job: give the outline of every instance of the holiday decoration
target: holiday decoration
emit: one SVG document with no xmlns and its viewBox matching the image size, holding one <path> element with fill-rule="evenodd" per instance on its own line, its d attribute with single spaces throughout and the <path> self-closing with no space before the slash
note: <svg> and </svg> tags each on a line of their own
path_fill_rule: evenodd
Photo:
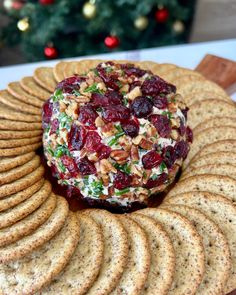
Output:
<svg viewBox="0 0 236 295">
<path fill-rule="evenodd" d="M 136 20 L 135 18 L 134 24 L 135 28 L 136 28 L 141 31 L 146 29 L 148 25 L 149 22 L 147 17 L 143 16 L 138 17 Z"/>
<path fill-rule="evenodd" d="M 44 55 L 49 59 L 53 59 L 58 57 L 58 52 L 56 48 L 52 46 L 47 46 L 49 47 L 45 47 L 44 51 Z"/>
<path fill-rule="evenodd" d="M 90 19 L 94 18 L 96 14 L 96 7 L 94 3 L 92 2 L 86 2 L 83 7 L 82 11 L 85 18 Z"/>
<path fill-rule="evenodd" d="M 18 29 L 23 32 L 28 30 L 29 28 L 29 21 L 27 17 L 25 18 L 24 18 L 18 21 L 17 24 Z"/>
<path fill-rule="evenodd" d="M 12 8 L 13 0 L 4 0 L 3 3 L 3 7 L 8 11 L 10 11 Z"/>
<path fill-rule="evenodd" d="M 107 48 L 112 49 L 117 48 L 119 46 L 120 42 L 119 38 L 116 36 L 109 36 L 105 38 L 104 42 Z"/>
<path fill-rule="evenodd" d="M 39 0 L 40 4 L 43 5 L 50 5 L 54 3 L 54 0 Z"/>
<path fill-rule="evenodd" d="M 173 25 L 173 29 L 176 33 L 180 34 L 181 33 L 185 30 L 185 27 L 182 21 L 178 20 L 176 20 Z"/>
<path fill-rule="evenodd" d="M 157 10 L 155 14 L 156 21 L 160 23 L 164 23 L 168 20 L 169 16 L 169 12 L 168 9 L 164 8 L 161 8 Z"/>
</svg>

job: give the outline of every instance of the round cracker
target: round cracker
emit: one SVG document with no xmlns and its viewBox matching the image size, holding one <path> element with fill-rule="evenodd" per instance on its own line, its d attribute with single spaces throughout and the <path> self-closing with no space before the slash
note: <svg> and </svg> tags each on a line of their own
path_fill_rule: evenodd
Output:
<svg viewBox="0 0 236 295">
<path fill-rule="evenodd" d="M 175 271 L 175 255 L 173 246 L 169 237 L 167 233 L 163 229 L 161 225 L 156 222 L 151 218 L 141 214 L 134 213 L 128 216 L 136 221 L 143 229 L 147 235 L 149 240 L 151 255 L 151 262 L 150 269 L 146 283 L 143 292 L 148 295 L 160 295 L 167 294 L 171 286 L 173 279 Z"/>
<path fill-rule="evenodd" d="M 195 229 L 192 225 L 186 218 L 179 214 L 165 209 L 147 208 L 138 212 L 152 218 L 161 224 L 170 237 L 174 247 L 176 258 L 176 267 L 172 285 L 170 289 L 168 294 L 195 294 L 204 274 L 204 250 L 201 238 Z"/>
<path fill-rule="evenodd" d="M 71 211 L 62 229 L 49 241 L 42 246 L 26 256 L 22 259 L 5 264 L 0 264 L 0 290 L 2 290 L 3 294 L 9 294 L 13 295 L 20 294 L 34 294 L 46 285 L 48 285 L 64 268 L 69 261 L 75 250 L 79 239 L 79 230 L 80 232 L 79 222 L 76 216 Z"/>
<path fill-rule="evenodd" d="M 0 129 L 4 130 L 21 131 L 41 130 L 42 130 L 42 123 L 35 123 L 35 122 L 28 124 L 30 123 L 24 122 L 14 121 L 12 120 L 0 119 Z"/>
<path fill-rule="evenodd" d="M 236 121 L 236 116 L 234 117 L 227 117 L 227 115 L 223 117 L 217 116 L 216 116 L 213 118 L 206 120 L 205 121 L 198 124 L 194 129 L 194 134 L 197 134 L 208 128 L 212 127 L 229 126 L 234 126 Z M 234 108 L 230 107 L 232 108 L 230 109 L 236 109 Z"/>
<path fill-rule="evenodd" d="M 22 219 L 30 214 L 35 210 L 47 199 L 51 192 L 51 186 L 49 182 L 45 181 L 42 187 L 27 199 L 14 207 L 6 210 L 0 213 L 0 228 L 3 228 L 11 225 Z"/>
<path fill-rule="evenodd" d="M 15 206 L 29 198 L 41 188 L 44 182 L 44 180 L 43 178 L 41 179 L 32 185 L 21 191 L 15 194 L 13 194 L 5 198 L 1 199 L 0 200 L 0 212 L 3 211 L 4 211 Z"/>
<path fill-rule="evenodd" d="M 50 95 L 50 92 L 46 90 L 37 84 L 33 78 L 34 77 L 29 76 L 21 79 L 20 84 L 23 89 L 30 94 L 34 96 L 39 98 L 40 99 L 45 101 L 45 100 L 49 99 Z"/>
<path fill-rule="evenodd" d="M 196 209 L 183 205 L 172 205 L 162 205 L 162 207 L 167 209 L 178 213 L 186 217 L 193 225 L 197 231 L 200 235 L 202 239 L 205 252 L 205 271 L 204 276 L 200 285 L 197 290 L 196 294 L 200 295 L 211 295 L 222 294 L 225 285 L 228 279 L 230 273 L 231 267 L 231 260 L 230 251 L 227 239 L 221 231 L 219 227 L 204 214 L 200 211 Z"/>
<path fill-rule="evenodd" d="M 80 295 L 85 294 L 92 285 L 96 278 L 99 272 L 102 262 L 103 258 L 104 244 L 102 231 L 100 227 L 91 217 L 80 214 L 78 211 L 76 214 L 79 220 L 80 224 L 80 239 L 76 249 L 69 263 L 66 267 L 60 274 L 60 275 L 53 280 L 50 285 L 43 289 L 42 293 L 46 295 L 63 294 L 67 293 Z"/>
<path fill-rule="evenodd" d="M 84 60 L 78 61 L 74 70 L 76 74 L 80 75 L 85 73 L 90 69 L 95 68 L 98 64 L 102 62 L 102 60 L 96 60 L 98 59 L 93 60 L 91 59 L 88 59 Z"/>
<path fill-rule="evenodd" d="M 13 96 L 6 90 L 0 90 L 0 102 L 3 104 L 20 112 L 37 115 L 40 115 L 41 113 L 41 109 L 37 107 L 33 106 L 30 105 L 20 101 Z"/>
<path fill-rule="evenodd" d="M 9 148 L 19 147 L 21 146 L 30 145 L 36 143 L 38 143 L 42 141 L 42 136 L 38 136 L 29 138 L 15 139 L 6 139 L 8 140 L 1 139 L 0 142 L 0 149 Z"/>
<path fill-rule="evenodd" d="M 23 131 L 18 131 L 6 130 L 0 130 L 0 139 L 11 139 L 28 138 L 37 136 L 42 135 L 42 130 Z"/>
<path fill-rule="evenodd" d="M 190 108 L 192 104 L 196 102 L 199 102 L 206 99 L 217 99 L 225 101 L 230 103 L 233 104 L 233 102 L 231 98 L 227 95 L 222 96 L 222 94 L 216 93 L 213 94 L 211 91 L 207 91 L 206 89 L 197 89 L 193 89 L 192 92 L 189 93 L 185 95 L 184 99 L 186 103 Z"/>
<path fill-rule="evenodd" d="M 223 233 L 226 237 L 230 248 L 232 263 L 232 267 L 228 281 L 225 289 L 223 294 L 226 294 L 236 289 L 236 230 L 235 232 L 236 224 L 236 208 L 230 201 L 223 197 L 218 195 L 206 192 L 189 192 L 187 193 L 183 193 L 180 195 L 176 195 L 165 203 L 171 204 L 175 204 L 184 205 L 198 209 L 204 213 L 208 217 L 214 221 L 219 227 Z"/>
<path fill-rule="evenodd" d="M 0 199 L 2 199 L 2 198 L 18 192 L 30 186 L 42 178 L 44 173 L 44 167 L 41 165 L 32 172 L 19 179 L 8 184 L 5 184 L 0 187 Z"/>
<path fill-rule="evenodd" d="M 58 63 L 54 66 L 53 71 L 53 73 L 54 77 L 57 82 L 60 82 L 65 79 L 64 74 L 64 69 L 66 65 L 69 62 L 62 61 Z"/>
<path fill-rule="evenodd" d="M 9 170 L 19 166 L 23 165 L 29 161 L 34 158 L 35 154 L 34 152 L 30 152 L 28 153 L 14 157 L 8 157 L 0 158 L 0 172 L 8 171 Z"/>
<path fill-rule="evenodd" d="M 177 194 L 185 193 L 191 191 L 203 191 L 213 193 L 215 193 L 223 196 L 229 200 L 233 203 L 235 203 L 236 201 L 236 180 L 232 178 L 227 176 L 217 175 L 205 174 L 201 174 L 203 175 L 197 175 L 189 177 L 186 179 L 182 180 L 179 182 L 170 190 L 165 199 L 169 199 L 174 197 Z"/>
<path fill-rule="evenodd" d="M 176 66 L 176 65 L 168 63 L 162 63 L 158 64 L 153 62 L 149 65 L 149 70 L 156 75 L 161 76 L 162 76 L 162 73 L 164 73 L 169 70 L 173 70 L 179 67 Z"/>
<path fill-rule="evenodd" d="M 168 81 L 174 84 L 175 84 L 176 79 L 181 78 L 187 75 L 187 76 L 191 75 L 204 79 L 204 78 L 201 74 L 197 72 L 186 68 L 178 67 L 177 68 L 171 69 L 167 71 L 162 73 L 162 77 L 163 79 Z"/>
<path fill-rule="evenodd" d="M 75 75 L 78 74 L 77 71 L 77 64 L 80 62 L 76 61 L 73 61 L 69 62 L 65 65 L 64 70 L 64 77 L 67 78 Z M 87 71 L 90 69 L 88 68 L 85 70 Z"/>
<path fill-rule="evenodd" d="M 5 119 L 18 121 L 25 122 L 41 122 L 41 115 L 34 115 L 22 113 L 19 112 L 0 103 L 0 118 Z"/>
<path fill-rule="evenodd" d="M 14 168 L 5 172 L 1 172 L 0 175 L 0 185 L 6 184 L 16 180 L 32 172 L 40 165 L 41 161 L 39 156 L 35 156 L 34 158 L 22 165 Z"/>
<path fill-rule="evenodd" d="M 150 267 L 150 260 L 151 260 L 149 243 L 147 236 L 141 227 L 133 220 L 123 216 L 119 216 L 119 219 L 124 227 L 128 235 L 129 253 L 127 259 L 127 264 L 125 269 L 118 283 L 115 288 L 110 294 L 117 295 L 122 293 L 127 294 L 131 294 L 135 295 L 140 293 L 144 287 L 149 273 Z"/>
<path fill-rule="evenodd" d="M 236 117 L 236 108 L 232 106 L 232 104 L 225 101 L 214 99 L 207 99 L 199 102 L 195 102 L 195 103 L 191 105 L 191 107 L 188 112 L 188 120 L 189 126 L 193 129 L 199 124 L 204 121 L 215 118 L 216 117 L 224 117 L 228 116 L 231 117 Z M 215 127 L 214 125 L 212 126 L 208 126 L 211 127 Z M 234 126 L 235 123 L 231 125 Z M 223 126 L 221 125 L 217 124 L 219 125 L 217 126 Z"/>
<path fill-rule="evenodd" d="M 187 157 L 184 161 L 183 164 L 183 169 L 185 169 L 193 158 L 201 149 L 207 145 L 217 141 L 222 140 L 236 139 L 236 127 L 232 127 L 223 126 L 216 128 L 211 127 L 206 129 L 200 133 L 194 136 L 194 139 Z"/>
<path fill-rule="evenodd" d="M 0 157 L 5 157 L 16 156 L 30 152 L 35 151 L 42 146 L 42 142 L 40 140 L 40 142 L 32 144 L 26 145 L 19 147 L 12 148 L 0 149 Z"/>
<path fill-rule="evenodd" d="M 15 242 L 0 248 L 0 263 L 8 263 L 11 261 L 15 261 L 27 255 L 51 239 L 63 226 L 69 213 L 69 207 L 67 202 L 65 198 L 57 196 L 57 204 L 55 209 L 50 216 L 46 222 L 37 228 L 34 232 L 27 236 L 23 237 L 19 240 Z"/>
<path fill-rule="evenodd" d="M 41 108 L 43 104 L 43 101 L 36 97 L 31 95 L 24 90 L 21 86 L 19 82 L 11 82 L 10 84 L 9 82 L 7 89 L 11 95 L 28 104 Z"/>
<path fill-rule="evenodd" d="M 107 211 L 103 210 L 89 209 L 91 210 L 86 210 L 84 214 L 87 214 L 91 217 L 101 226 L 104 238 L 104 256 L 99 275 L 91 288 L 87 292 L 88 295 L 95 294 L 93 295 L 102 294 L 109 294 L 114 288 L 119 281 L 125 268 L 127 260 L 128 254 L 128 239 L 127 234 L 117 217 Z"/>
<path fill-rule="evenodd" d="M 41 206 L 32 213 L 30 214 L 26 217 L 11 226 L 4 228 L 0 230 L 0 247 L 7 245 L 14 242 L 27 235 L 28 235 L 46 221 L 50 216 L 55 208 L 56 204 L 56 196 L 52 193 Z"/>
<path fill-rule="evenodd" d="M 37 67 L 34 72 L 33 77 L 38 84 L 45 89 L 50 92 L 54 92 L 55 88 L 57 84 L 54 78 L 53 72 L 53 68 L 51 67 Z"/>
</svg>

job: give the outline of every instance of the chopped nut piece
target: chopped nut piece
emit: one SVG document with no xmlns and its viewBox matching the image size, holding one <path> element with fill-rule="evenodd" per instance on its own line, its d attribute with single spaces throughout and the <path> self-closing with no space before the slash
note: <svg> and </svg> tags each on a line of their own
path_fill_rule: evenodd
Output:
<svg viewBox="0 0 236 295">
<path fill-rule="evenodd" d="M 108 174 L 102 174 L 101 172 L 101 177 L 103 181 L 103 184 L 106 186 L 108 186 L 110 181 L 110 178 Z"/>
<path fill-rule="evenodd" d="M 142 95 L 142 93 L 139 86 L 137 86 L 131 90 L 126 96 L 128 99 L 133 100 L 137 97 Z"/>
<path fill-rule="evenodd" d="M 178 118 L 171 118 L 170 121 L 171 121 L 171 125 L 172 127 L 176 127 L 179 128 L 180 126 L 180 119 Z"/>
<path fill-rule="evenodd" d="M 130 85 L 126 84 L 120 89 L 121 92 L 125 91 L 123 92 L 128 92 L 129 88 L 129 86 Z M 121 81 L 121 80 L 120 79 L 120 81 Z"/>
<path fill-rule="evenodd" d="M 156 128 L 153 126 L 149 126 L 148 130 L 147 131 L 147 136 L 150 137 L 156 136 L 157 134 Z"/>
<path fill-rule="evenodd" d="M 130 151 L 132 146 L 132 142 L 131 142 L 130 138 L 124 135 L 125 136 L 120 137 L 118 141 L 120 145 L 124 150 L 128 152 Z"/>
<path fill-rule="evenodd" d="M 60 112 L 64 112 L 65 111 L 67 106 L 66 105 L 63 101 L 59 101 L 59 108 Z"/>
<path fill-rule="evenodd" d="M 139 144 L 140 147 L 146 150 L 151 150 L 153 146 L 153 143 L 151 141 L 144 139 L 143 138 Z"/>
<path fill-rule="evenodd" d="M 96 162 L 97 162 L 99 158 L 98 157 L 96 152 L 91 154 L 90 154 L 87 156 L 89 161 Z"/>
<path fill-rule="evenodd" d="M 117 161 L 120 164 L 125 164 L 123 163 L 127 162 L 128 156 L 129 158 L 129 153 L 127 151 L 121 150 L 113 150 L 110 155 L 110 157 Z"/>
<path fill-rule="evenodd" d="M 141 178 L 135 175 L 132 177 L 131 186 L 135 187 L 143 185 L 142 184 L 142 180 L 140 179 Z"/>
<path fill-rule="evenodd" d="M 76 102 L 74 101 L 70 104 L 69 105 L 66 110 L 66 114 L 69 116 L 71 116 L 75 119 L 78 119 L 78 106 Z"/>
<path fill-rule="evenodd" d="M 97 127 L 101 127 L 105 125 L 105 124 L 101 117 L 98 116 L 95 121 L 95 126 Z"/>
<path fill-rule="evenodd" d="M 148 190 L 144 188 L 142 188 L 140 187 L 138 191 L 137 190 L 136 195 L 138 195 L 139 200 L 143 202 L 146 200 L 147 200 L 148 196 Z"/>
<path fill-rule="evenodd" d="M 107 88 L 106 87 L 104 83 L 103 82 L 99 82 L 97 85 L 97 88 L 101 90 L 106 91 Z"/>
<path fill-rule="evenodd" d="M 171 103 L 168 105 L 168 109 L 171 113 L 175 113 L 177 111 L 177 107 L 175 103 Z"/>
<path fill-rule="evenodd" d="M 139 156 L 138 147 L 133 145 L 132 144 L 131 151 L 131 157 L 132 161 L 138 161 L 139 160 Z"/>
<path fill-rule="evenodd" d="M 90 101 L 90 97 L 87 95 L 88 96 L 84 96 L 80 95 L 82 96 L 76 96 L 75 99 L 78 103 L 86 103 Z"/>
<path fill-rule="evenodd" d="M 179 134 L 177 130 L 176 129 L 172 129 L 170 135 L 170 136 L 173 140 L 177 140 L 179 138 Z"/>
<path fill-rule="evenodd" d="M 148 180 L 150 177 L 152 171 L 150 170 L 145 170 L 145 173 L 143 173 L 143 184 L 146 184 Z"/>
<path fill-rule="evenodd" d="M 117 169 L 106 159 L 102 159 L 100 162 L 100 166 L 101 174 L 107 174 L 111 172 L 116 173 L 117 171 Z"/>
<path fill-rule="evenodd" d="M 145 139 L 145 136 L 143 135 L 140 135 L 136 136 L 135 139 L 134 137 L 132 141 L 135 145 L 139 145 L 142 139 Z"/>
<path fill-rule="evenodd" d="M 140 177 L 141 179 L 143 175 L 143 169 L 140 167 L 133 164 L 131 166 L 131 173 L 136 175 Z"/>
<path fill-rule="evenodd" d="M 114 123 L 109 123 L 101 127 L 101 131 L 103 135 L 103 136 L 108 137 L 114 135 L 116 132 L 117 134 L 117 131 L 113 124 Z"/>
</svg>

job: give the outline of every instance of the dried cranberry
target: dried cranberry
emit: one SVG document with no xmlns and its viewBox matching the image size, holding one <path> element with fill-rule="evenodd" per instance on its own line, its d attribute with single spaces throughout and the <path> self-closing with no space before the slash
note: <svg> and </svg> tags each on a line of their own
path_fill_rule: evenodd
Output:
<svg viewBox="0 0 236 295">
<path fill-rule="evenodd" d="M 94 163 L 90 162 L 87 157 L 85 157 L 83 158 L 78 161 L 76 161 L 77 165 L 79 170 L 82 175 L 87 175 L 94 174 L 96 173 L 96 169 Z"/>
<path fill-rule="evenodd" d="M 86 130 L 85 128 L 81 126 L 77 126 L 76 124 L 73 124 L 71 127 L 70 131 L 68 135 L 68 145 L 70 150 L 81 150 L 83 147 L 85 142 L 86 134 Z"/>
<path fill-rule="evenodd" d="M 183 140 L 180 140 L 182 141 L 176 143 L 174 148 L 175 152 L 176 158 L 181 158 L 185 159 L 187 155 L 189 150 L 189 146 L 188 143 Z"/>
<path fill-rule="evenodd" d="M 89 131 L 87 134 L 85 143 L 84 147 L 90 152 L 96 152 L 100 149 L 102 144 L 101 142 L 101 138 L 97 132 L 93 131 Z"/>
<path fill-rule="evenodd" d="M 155 151 L 153 151 L 155 150 L 151 151 L 146 154 L 142 157 L 142 162 L 145 169 L 151 169 L 159 165 L 160 165 L 163 160 L 161 156 Z"/>
<path fill-rule="evenodd" d="M 166 96 L 160 96 L 158 95 L 154 97 L 153 100 L 154 106 L 158 108 L 159 109 L 165 109 L 168 105 L 168 100 Z"/>
<path fill-rule="evenodd" d="M 103 144 L 102 144 L 97 152 L 98 154 L 99 160 L 108 158 L 109 157 L 112 150 L 110 147 Z"/>
<path fill-rule="evenodd" d="M 51 168 L 50 166 L 51 172 L 53 177 L 57 177 L 58 173 L 58 171 L 55 165 L 53 164 L 51 164 Z"/>
<path fill-rule="evenodd" d="M 136 67 L 132 64 L 121 64 L 120 66 L 127 76 L 129 76 L 133 75 L 137 77 L 143 77 L 141 76 L 145 75 L 146 71 Z"/>
<path fill-rule="evenodd" d="M 193 142 L 193 133 L 189 126 L 187 126 L 186 131 L 186 140 L 191 143 Z"/>
<path fill-rule="evenodd" d="M 67 193 L 66 191 L 67 198 L 76 198 L 80 199 L 84 197 L 83 196 L 80 191 L 79 188 L 78 188 L 74 186 L 70 186 L 70 184 L 67 188 Z"/>
<path fill-rule="evenodd" d="M 66 155 L 64 155 L 60 158 L 62 163 L 66 168 L 67 168 L 70 173 L 71 178 L 72 177 L 76 177 L 78 174 L 79 173 L 77 165 L 74 159 Z"/>
<path fill-rule="evenodd" d="M 107 90 L 105 94 L 108 99 L 109 104 L 112 105 L 118 105 L 122 104 L 122 101 L 123 97 L 119 92 L 111 90 Z"/>
<path fill-rule="evenodd" d="M 171 168 L 176 160 L 176 156 L 174 148 L 171 146 L 166 146 L 163 150 L 162 154 L 163 160 L 165 163 L 167 167 L 167 168 Z"/>
<path fill-rule="evenodd" d="M 157 76 L 154 76 L 144 81 L 141 88 L 144 95 L 157 95 L 161 93 L 164 94 L 168 94 L 174 92 L 176 92 L 176 88 L 175 86 L 164 81 L 164 80 Z"/>
<path fill-rule="evenodd" d="M 182 119 L 180 119 L 180 123 L 179 132 L 181 136 L 185 136 L 184 135 L 186 131 L 186 125 L 185 127 L 184 123 Z"/>
<path fill-rule="evenodd" d="M 139 124 L 138 120 L 135 120 L 131 119 L 121 123 L 121 125 L 126 135 L 131 136 L 129 137 L 133 137 L 132 138 L 137 136 L 139 132 Z"/>
<path fill-rule="evenodd" d="M 117 105 L 119 106 L 109 106 L 105 108 L 102 115 L 104 120 L 108 122 L 123 121 L 125 121 L 129 119 L 130 117 L 130 112 L 129 108 L 126 107 L 122 105 Z"/>
<path fill-rule="evenodd" d="M 52 114 L 53 109 L 53 105 L 48 99 L 43 105 L 42 115 L 42 119 L 43 123 L 42 124 L 43 128 L 46 128 L 50 122 L 50 121 Z"/>
<path fill-rule="evenodd" d="M 129 88 L 129 92 L 130 91 L 136 87 L 139 86 L 141 86 L 141 81 L 134 81 L 134 82 L 130 84 Z"/>
<path fill-rule="evenodd" d="M 50 135 L 55 133 L 59 127 L 59 120 L 57 119 L 53 119 L 51 123 Z"/>
<path fill-rule="evenodd" d="M 120 190 L 130 186 L 132 179 L 132 177 L 131 176 L 124 173 L 120 171 L 118 171 L 114 176 L 113 184 L 115 188 Z"/>
<path fill-rule="evenodd" d="M 136 98 L 135 98 L 131 105 L 131 109 L 134 115 L 139 118 L 144 118 L 151 114 L 153 108 L 153 104 L 150 99 L 144 96 L 140 96 Z"/>
<path fill-rule="evenodd" d="M 65 93 L 72 93 L 74 89 L 75 90 L 79 90 L 79 84 L 87 79 L 85 77 L 77 76 L 73 76 L 68 78 L 67 78 L 63 80 L 57 85 L 57 89 L 63 89 L 61 90 Z"/>
<path fill-rule="evenodd" d="M 187 114 L 189 110 L 189 109 L 187 106 L 186 108 L 181 110 L 186 120 L 187 120 Z"/>
<path fill-rule="evenodd" d="M 95 112 L 90 104 L 88 104 L 80 107 L 80 111 L 78 120 L 86 126 L 94 128 L 95 126 L 95 121 L 98 115 L 96 111 Z"/>
<path fill-rule="evenodd" d="M 149 189 L 160 186 L 161 185 L 165 183 L 168 179 L 168 174 L 164 173 L 163 173 L 156 179 L 154 179 L 150 178 L 145 186 L 145 187 Z"/>
<path fill-rule="evenodd" d="M 108 98 L 103 94 L 95 93 L 93 93 L 91 97 L 91 102 L 92 106 L 96 107 L 95 108 L 108 106 L 109 104 Z"/>
<path fill-rule="evenodd" d="M 169 120 L 167 116 L 163 115 L 155 115 L 157 114 L 150 116 L 151 123 L 154 125 L 158 132 L 160 136 L 165 138 L 170 136 L 171 130 L 170 120 Z"/>
</svg>

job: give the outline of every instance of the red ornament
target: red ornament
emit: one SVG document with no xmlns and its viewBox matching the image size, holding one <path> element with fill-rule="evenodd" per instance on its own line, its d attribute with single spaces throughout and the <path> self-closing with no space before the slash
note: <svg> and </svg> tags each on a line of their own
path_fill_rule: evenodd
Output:
<svg viewBox="0 0 236 295">
<path fill-rule="evenodd" d="M 169 12 L 168 9 L 164 8 L 160 8 L 162 9 L 158 9 L 155 14 L 156 21 L 160 23 L 164 23 L 168 20 L 169 16 Z"/>
<path fill-rule="evenodd" d="M 117 48 L 119 46 L 120 42 L 119 38 L 116 36 L 109 36 L 105 38 L 104 43 L 105 44 L 107 48 L 112 49 Z"/>
<path fill-rule="evenodd" d="M 21 1 L 14 1 L 12 4 L 12 9 L 19 10 L 24 6 L 24 3 Z"/>
<path fill-rule="evenodd" d="M 45 56 L 50 59 L 52 59 L 57 58 L 58 54 L 58 52 L 56 48 L 54 47 L 45 47 L 44 52 Z"/>
<path fill-rule="evenodd" d="M 39 3 L 42 5 L 50 5 L 54 3 L 54 0 L 39 0 Z"/>
</svg>

